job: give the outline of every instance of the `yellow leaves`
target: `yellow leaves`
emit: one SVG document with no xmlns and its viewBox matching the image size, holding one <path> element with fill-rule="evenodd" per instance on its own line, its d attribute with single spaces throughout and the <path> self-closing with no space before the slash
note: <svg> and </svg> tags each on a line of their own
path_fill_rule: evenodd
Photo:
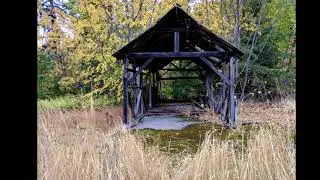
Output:
<svg viewBox="0 0 320 180">
<path fill-rule="evenodd" d="M 194 12 L 192 13 L 195 19 L 204 26 L 215 33 L 219 35 L 221 35 L 223 30 L 222 29 L 222 19 L 221 14 L 220 9 L 219 2 L 208 2 L 208 4 L 204 1 L 205 2 L 200 2 L 194 5 Z M 224 25 L 226 26 L 226 22 Z"/>
<path fill-rule="evenodd" d="M 41 18 L 40 22 L 39 20 L 38 23 L 41 27 L 42 26 L 46 27 L 51 25 L 51 19 L 47 14 L 43 12 Z"/>
<path fill-rule="evenodd" d="M 253 32 L 254 32 L 256 28 L 254 24 L 250 23 L 244 23 L 242 24 L 242 28 L 244 31 Z"/>
</svg>

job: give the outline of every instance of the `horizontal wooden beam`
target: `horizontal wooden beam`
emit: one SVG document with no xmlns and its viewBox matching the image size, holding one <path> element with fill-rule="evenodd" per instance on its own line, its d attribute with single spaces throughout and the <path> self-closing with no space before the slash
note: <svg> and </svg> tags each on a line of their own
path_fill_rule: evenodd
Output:
<svg viewBox="0 0 320 180">
<path fill-rule="evenodd" d="M 214 57 L 221 58 L 225 56 L 225 52 L 215 51 L 205 51 L 203 52 L 140 52 L 130 53 L 129 56 L 132 56 L 138 58 L 146 57 L 163 58 L 173 58 L 186 57 L 184 58 L 191 57 Z"/>
<path fill-rule="evenodd" d="M 168 77 L 166 78 L 159 78 L 159 80 L 171 80 L 184 79 L 202 79 L 199 77 Z"/>
<path fill-rule="evenodd" d="M 173 71 L 199 71 L 199 69 L 158 69 L 160 70 Z"/>
<path fill-rule="evenodd" d="M 128 86 L 128 88 L 133 88 L 144 89 L 146 87 L 144 86 Z"/>
</svg>

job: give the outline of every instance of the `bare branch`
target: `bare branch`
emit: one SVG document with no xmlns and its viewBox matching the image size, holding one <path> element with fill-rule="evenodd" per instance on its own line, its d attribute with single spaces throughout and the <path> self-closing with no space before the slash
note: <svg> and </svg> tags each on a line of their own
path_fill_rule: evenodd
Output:
<svg viewBox="0 0 320 180">
<path fill-rule="evenodd" d="M 135 21 L 137 17 L 140 13 L 142 9 L 142 7 L 144 0 L 140 0 L 138 12 L 137 13 L 133 19 L 133 21 Z"/>
</svg>

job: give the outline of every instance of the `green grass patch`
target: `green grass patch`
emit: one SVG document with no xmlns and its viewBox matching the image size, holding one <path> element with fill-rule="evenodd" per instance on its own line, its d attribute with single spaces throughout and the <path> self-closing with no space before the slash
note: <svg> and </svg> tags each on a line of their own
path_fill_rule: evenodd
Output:
<svg viewBox="0 0 320 180">
<path fill-rule="evenodd" d="M 43 111 L 53 109 L 63 109 L 67 110 L 85 108 L 91 107 L 91 105 L 95 108 L 104 107 L 117 104 L 113 101 L 110 101 L 108 97 L 106 96 L 98 96 L 92 99 L 86 97 L 73 95 L 68 95 L 66 96 L 58 97 L 54 98 L 42 99 L 38 99 L 38 109 L 39 111 Z"/>
</svg>

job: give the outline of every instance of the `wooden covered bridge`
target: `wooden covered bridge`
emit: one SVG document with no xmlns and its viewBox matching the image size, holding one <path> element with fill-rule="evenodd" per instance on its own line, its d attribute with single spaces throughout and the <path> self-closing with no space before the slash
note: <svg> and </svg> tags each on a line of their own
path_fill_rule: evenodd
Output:
<svg viewBox="0 0 320 180">
<path fill-rule="evenodd" d="M 177 5 L 176 5 L 161 18 L 156 23 L 125 46 L 113 54 L 118 60 L 122 60 L 123 64 L 123 122 L 126 126 L 132 121 L 140 118 L 157 106 L 162 102 L 159 93 L 161 86 L 161 82 L 165 80 L 178 79 L 196 78 L 202 81 L 206 91 L 206 97 L 204 102 L 206 106 L 212 109 L 221 116 L 221 120 L 227 123 L 231 127 L 235 127 L 237 119 L 237 108 L 236 99 L 234 95 L 235 85 L 235 61 L 239 59 L 243 56 L 243 52 L 221 38 L 197 22 Z M 159 70 L 166 71 L 173 71 L 184 72 L 182 71 L 194 72 L 199 75 L 196 77 L 169 77 L 164 78 L 164 73 L 160 74 Z M 217 99 L 213 97 L 213 79 L 220 78 L 222 83 Z M 180 68 L 171 63 L 174 61 L 180 61 Z M 131 117 L 129 122 L 128 110 L 129 106 L 131 110 Z M 181 67 L 181 61 L 187 61 L 183 67 Z M 188 68 L 191 64 L 195 64 L 196 68 Z M 174 68 L 167 68 L 169 65 Z"/>
</svg>

